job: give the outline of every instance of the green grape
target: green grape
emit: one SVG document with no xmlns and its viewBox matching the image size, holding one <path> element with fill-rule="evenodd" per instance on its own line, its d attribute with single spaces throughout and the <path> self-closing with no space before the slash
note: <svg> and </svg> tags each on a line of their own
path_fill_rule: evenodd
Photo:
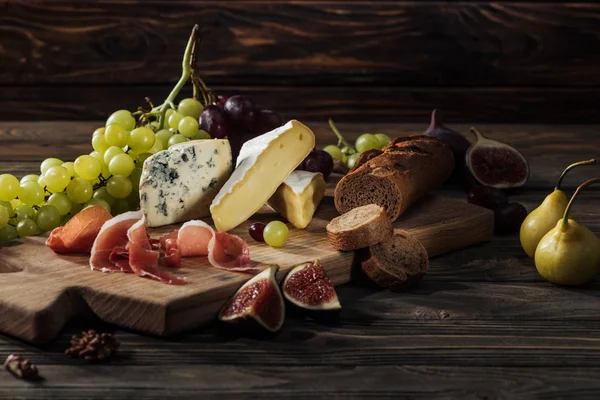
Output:
<svg viewBox="0 0 600 400">
<path fill-rule="evenodd" d="M 0 242 L 8 242 L 17 239 L 18 237 L 19 236 L 15 227 L 11 225 L 7 225 L 0 229 Z"/>
<path fill-rule="evenodd" d="M 167 123 L 170 117 L 176 110 L 171 108 L 168 108 L 165 114 L 165 120 Z M 168 125 L 168 122 L 167 124 L 164 125 Z"/>
<path fill-rule="evenodd" d="M 43 174 L 41 175 L 40 175 L 37 181 L 37 182 L 41 187 L 45 187 L 46 186 L 45 179 L 45 175 Z"/>
<path fill-rule="evenodd" d="M 61 166 L 53 166 L 46 171 L 44 175 L 44 182 L 47 188 L 50 192 L 55 193 L 62 192 L 66 187 L 69 183 L 71 177 L 67 169 Z"/>
<path fill-rule="evenodd" d="M 107 187 L 101 187 L 94 191 L 93 198 L 96 199 L 100 199 L 105 201 L 112 207 L 114 204 L 116 200 L 114 197 L 109 194 L 106 188 Z"/>
<path fill-rule="evenodd" d="M 19 222 L 25 219 L 34 219 L 35 217 L 35 211 L 31 206 L 23 204 L 17 206 L 14 211 L 16 215 L 16 221 Z"/>
<path fill-rule="evenodd" d="M 59 166 L 63 164 L 63 161 L 59 159 L 55 158 L 48 158 L 43 161 L 40 166 L 40 170 L 41 174 L 44 174 L 50 167 L 55 166 Z"/>
<path fill-rule="evenodd" d="M 194 137 L 193 136 L 192 140 L 202 140 L 211 139 L 211 137 L 209 133 L 203 130 L 198 130 L 198 131 Z"/>
<path fill-rule="evenodd" d="M 184 116 L 188 116 L 198 120 L 198 119 L 204 108 L 200 102 L 193 98 L 187 98 L 182 100 L 181 100 L 178 106 L 178 113 Z"/>
<path fill-rule="evenodd" d="M 0 228 L 2 228 L 8 224 L 10 216 L 9 211 L 4 205 L 0 205 Z"/>
<path fill-rule="evenodd" d="M 96 129 L 95 129 L 92 136 L 99 135 L 97 134 L 101 135 L 104 135 L 105 131 L 105 127 L 100 127 Z"/>
<path fill-rule="evenodd" d="M 163 145 L 162 141 L 157 138 L 156 138 L 153 145 L 151 149 L 148 150 L 148 153 L 151 154 L 155 154 L 165 149 L 165 148 Z"/>
<path fill-rule="evenodd" d="M 378 148 L 380 149 L 384 147 L 386 145 L 391 142 L 391 138 L 387 135 L 382 133 L 378 133 L 374 135 L 378 141 L 379 145 Z"/>
<path fill-rule="evenodd" d="M 355 143 L 356 150 L 360 153 L 372 149 L 377 149 L 379 145 L 378 139 L 374 135 L 367 133 L 360 135 L 357 139 Z"/>
<path fill-rule="evenodd" d="M 14 215 L 14 211 L 13 207 L 11 203 L 7 201 L 0 201 L 0 207 L 4 206 L 7 210 L 9 215 L 9 217 L 12 217 Z"/>
<path fill-rule="evenodd" d="M 360 154 L 359 153 L 355 153 L 355 154 L 350 155 L 347 160 L 346 163 L 349 169 L 355 168 L 354 167 L 354 166 Z"/>
<path fill-rule="evenodd" d="M 90 206 L 99 206 L 105 208 L 109 213 L 111 212 L 111 208 L 110 204 L 106 201 L 102 199 L 96 198 L 92 198 L 84 205 L 84 209 Z"/>
<path fill-rule="evenodd" d="M 60 225 L 61 215 L 57 209 L 53 206 L 49 205 L 41 206 L 36 215 L 35 222 L 42 232 L 47 232 L 52 230 Z"/>
<path fill-rule="evenodd" d="M 33 181 L 37 182 L 39 178 L 39 175 L 33 174 L 28 174 L 21 178 L 20 183 L 22 183 L 28 181 Z"/>
<path fill-rule="evenodd" d="M 83 178 L 74 178 L 69 184 L 66 191 L 69 198 L 73 203 L 84 203 L 91 199 L 93 194 L 93 188 L 91 183 L 87 180 Z"/>
<path fill-rule="evenodd" d="M 59 212 L 61 216 L 67 215 L 71 210 L 72 206 L 72 202 L 66 193 L 62 192 L 63 193 L 55 193 L 50 196 L 45 204 L 55 207 Z"/>
<path fill-rule="evenodd" d="M 139 210 L 140 206 L 140 204 L 139 193 L 135 193 L 133 191 L 130 195 L 126 200 L 131 211 Z"/>
<path fill-rule="evenodd" d="M 168 143 L 169 139 L 173 136 L 173 133 L 167 129 L 162 129 L 156 133 L 156 139 L 161 141 L 163 149 L 169 148 L 168 147 Z"/>
<path fill-rule="evenodd" d="M 109 146 L 105 138 L 104 134 L 104 130 L 103 129 L 102 133 L 94 133 L 94 134 L 92 138 L 92 146 L 94 150 L 100 153 L 104 153 L 108 148 Z"/>
<path fill-rule="evenodd" d="M 112 176 L 108 181 L 106 187 L 109 194 L 118 199 L 123 199 L 127 197 L 132 191 L 132 184 L 130 179 L 124 176 Z"/>
<path fill-rule="evenodd" d="M 338 146 L 334 145 L 327 145 L 322 149 L 326 152 L 330 154 L 333 159 L 342 160 L 343 160 L 343 154 L 341 150 Z"/>
<path fill-rule="evenodd" d="M 179 143 L 187 142 L 188 140 L 186 137 L 180 134 L 175 134 L 177 135 L 174 135 L 169 139 L 168 144 L 169 147 Z"/>
<path fill-rule="evenodd" d="M 26 204 L 31 206 L 40 204 L 44 199 L 44 189 L 36 182 L 29 181 L 23 183 L 20 185 L 19 196 L 20 201 L 24 204 Z"/>
<path fill-rule="evenodd" d="M 279 221 L 272 221 L 265 226 L 263 233 L 263 238 L 267 244 L 273 247 L 281 247 L 287 241 L 289 230 L 287 226 L 283 222 Z"/>
<path fill-rule="evenodd" d="M 14 199 L 9 202 L 13 208 L 14 209 L 20 205 L 21 205 L 21 201 L 18 199 Z"/>
<path fill-rule="evenodd" d="M 106 127 L 108 127 L 112 124 L 117 124 L 126 130 L 129 131 L 135 128 L 136 123 L 135 119 L 132 115 L 128 110 L 119 110 L 111 114 L 106 123 Z"/>
<path fill-rule="evenodd" d="M 139 153 L 145 152 L 152 148 L 154 144 L 155 140 L 155 135 L 152 129 L 145 127 L 140 127 L 142 128 L 137 128 L 131 131 L 129 137 L 128 142 L 128 146 L 133 150 Z"/>
<path fill-rule="evenodd" d="M 77 203 L 72 203 L 71 211 L 70 211 L 69 215 L 75 215 L 80 212 L 83 208 L 83 204 Z"/>
<path fill-rule="evenodd" d="M 104 154 L 97 151 L 93 151 L 89 153 L 89 157 L 90 156 L 95 159 L 102 163 L 104 158 Z"/>
<path fill-rule="evenodd" d="M 132 183 L 132 191 L 133 193 L 137 193 L 139 192 L 139 188 L 140 180 L 142 172 L 142 168 L 135 168 L 129 178 Z"/>
<path fill-rule="evenodd" d="M 183 118 L 183 115 L 180 114 L 176 112 L 175 112 L 169 117 L 168 122 L 169 127 L 175 130 L 177 130 L 180 122 Z"/>
<path fill-rule="evenodd" d="M 108 179 L 110 177 L 110 173 L 108 167 L 105 163 L 102 163 L 102 170 L 101 175 L 104 179 Z"/>
<path fill-rule="evenodd" d="M 117 199 L 114 206 L 111 207 L 112 212 L 110 213 L 114 216 L 125 213 L 125 212 L 129 211 L 129 204 L 126 199 Z"/>
<path fill-rule="evenodd" d="M 104 160 L 104 164 L 108 166 L 110 164 L 110 160 L 116 155 L 119 154 L 123 154 L 124 152 L 120 147 L 114 146 L 110 146 L 106 151 L 103 158 Z"/>
<path fill-rule="evenodd" d="M 75 176 L 74 163 L 75 162 L 66 162 L 62 164 L 62 168 L 63 166 L 68 172 L 70 177 L 74 177 Z"/>
<path fill-rule="evenodd" d="M 128 139 L 128 132 L 120 125 L 116 124 L 112 124 L 107 126 L 104 136 L 107 144 L 110 146 L 124 147 L 123 146 L 127 145 Z"/>
<path fill-rule="evenodd" d="M 19 236 L 19 237 L 23 237 L 35 235 L 39 234 L 40 232 L 39 228 L 33 220 L 29 219 L 24 219 L 17 224 L 16 230 Z"/>
<path fill-rule="evenodd" d="M 74 166 L 75 173 L 80 177 L 87 180 L 93 180 L 98 178 L 102 171 L 102 167 L 101 162 L 97 159 L 89 155 L 83 155 L 78 157 L 75 161 Z"/>
<path fill-rule="evenodd" d="M 189 116 L 186 116 L 181 119 L 178 125 L 178 131 L 183 135 L 188 138 L 194 137 L 196 134 L 199 128 L 198 120 Z"/>
<path fill-rule="evenodd" d="M 0 177 L 0 200 L 9 201 L 15 199 L 19 193 L 19 187 L 20 183 L 18 179 L 12 175 L 8 174 L 2 174 Z"/>
<path fill-rule="evenodd" d="M 127 154 L 116 154 L 110 161 L 109 166 L 108 164 L 109 171 L 111 175 L 116 175 L 129 176 L 132 172 L 135 167 L 134 162 L 131 157 Z"/>
<path fill-rule="evenodd" d="M 139 155 L 135 161 L 136 167 L 141 167 L 144 163 L 146 159 L 152 156 L 152 154 L 150 153 L 143 153 Z"/>
</svg>

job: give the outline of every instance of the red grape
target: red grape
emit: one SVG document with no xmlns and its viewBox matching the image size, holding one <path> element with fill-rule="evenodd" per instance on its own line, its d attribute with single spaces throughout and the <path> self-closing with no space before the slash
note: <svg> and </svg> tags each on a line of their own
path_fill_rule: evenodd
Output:
<svg viewBox="0 0 600 400">
<path fill-rule="evenodd" d="M 224 108 L 225 112 L 231 121 L 235 124 L 243 126 L 253 126 L 258 111 L 256 105 L 252 99 L 247 96 L 241 95 L 235 95 L 230 97 L 225 101 Z"/>
<path fill-rule="evenodd" d="M 467 198 L 469 203 L 481 206 L 487 208 L 491 210 L 495 210 L 502 205 L 508 203 L 508 198 L 505 193 L 501 190 L 493 187 L 487 186 L 476 186 L 468 193 Z"/>
<path fill-rule="evenodd" d="M 315 150 L 317 149 L 311 151 L 308 155 L 296 169 L 303 170 L 314 172 L 321 172 L 326 180 L 331 173 L 333 169 L 333 159 L 330 154 L 322 150 Z"/>
<path fill-rule="evenodd" d="M 284 121 L 280 114 L 271 110 L 266 110 L 260 110 L 258 115 L 256 123 L 257 127 L 256 132 L 258 134 L 263 134 L 271 131 L 283 125 L 284 125 Z"/>
<path fill-rule="evenodd" d="M 264 223 L 259 222 L 255 222 L 250 226 L 249 231 L 250 236 L 257 241 L 264 242 L 264 240 L 263 233 L 266 226 Z"/>
<path fill-rule="evenodd" d="M 512 203 L 507 203 L 500 206 L 495 210 L 494 228 L 495 234 L 509 234 L 519 232 L 521 226 L 528 213 L 524 206 L 519 203 L 511 202 Z"/>
<path fill-rule="evenodd" d="M 225 113 L 222 109 L 215 105 L 208 105 L 202 112 L 199 118 L 199 128 L 209 133 L 212 138 L 218 139 L 225 138 L 228 134 L 229 122 Z"/>
</svg>

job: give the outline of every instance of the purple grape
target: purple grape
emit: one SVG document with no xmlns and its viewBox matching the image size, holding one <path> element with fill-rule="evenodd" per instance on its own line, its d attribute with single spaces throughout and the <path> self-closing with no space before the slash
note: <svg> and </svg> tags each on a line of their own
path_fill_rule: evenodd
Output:
<svg viewBox="0 0 600 400">
<path fill-rule="evenodd" d="M 502 205 L 508 203 L 508 198 L 505 193 L 501 190 L 493 187 L 487 186 L 476 186 L 470 190 L 467 196 L 467 201 L 472 204 L 473 204 L 487 208 L 491 210 L 495 210 Z"/>
<path fill-rule="evenodd" d="M 509 234 L 519 232 L 521 226 L 528 213 L 524 206 L 519 203 L 511 202 L 512 203 L 507 203 L 500 206 L 495 210 L 494 231 L 497 234 Z"/>
<path fill-rule="evenodd" d="M 230 96 L 225 102 L 224 107 L 225 112 L 231 121 L 235 124 L 243 126 L 254 126 L 255 119 L 258 111 L 255 102 L 247 96 L 241 95 Z"/>
<path fill-rule="evenodd" d="M 229 123 L 227 116 L 222 109 L 215 105 L 209 105 L 204 109 L 199 118 L 199 128 L 209 133 L 212 138 L 216 139 L 220 139 L 224 138 L 228 135 Z"/>
<path fill-rule="evenodd" d="M 264 223 L 259 222 L 255 222 L 250 226 L 249 231 L 250 236 L 257 241 L 264 242 L 264 238 L 263 233 L 266 226 Z"/>
<path fill-rule="evenodd" d="M 256 120 L 257 127 L 256 132 L 258 134 L 263 134 L 271 131 L 283 125 L 284 125 L 284 121 L 280 114 L 274 111 L 265 109 L 260 111 Z"/>
<path fill-rule="evenodd" d="M 333 159 L 330 154 L 322 150 L 315 150 L 317 149 L 311 151 L 308 155 L 296 169 L 303 170 L 314 172 L 321 172 L 326 180 L 331 173 L 333 169 Z"/>
</svg>

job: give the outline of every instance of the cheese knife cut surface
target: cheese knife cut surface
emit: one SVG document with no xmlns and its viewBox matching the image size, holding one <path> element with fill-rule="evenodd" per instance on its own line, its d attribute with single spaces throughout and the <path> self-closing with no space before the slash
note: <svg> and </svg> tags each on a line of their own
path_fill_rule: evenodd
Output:
<svg viewBox="0 0 600 400">
<path fill-rule="evenodd" d="M 313 132 L 303 124 L 295 120 L 291 120 L 283 126 L 244 143 L 239 154 L 236 168 L 229 179 L 221 189 L 211 205 L 210 209 L 215 226 L 220 231 L 229 231 L 248 219 L 265 204 L 290 173 L 296 168 L 315 146 L 315 138 Z"/>
<path fill-rule="evenodd" d="M 324 196 L 326 188 L 326 184 L 322 174 L 306 171 L 301 171 L 297 170 L 292 172 L 279 187 L 269 200 L 267 204 L 299 229 L 304 229 L 310 223 L 317 208 Z"/>
<path fill-rule="evenodd" d="M 144 162 L 142 175 L 140 181 L 140 207 L 144 214 L 148 226 L 155 227 L 208 216 L 210 212 L 209 208 L 212 201 L 231 174 L 232 166 L 232 155 L 229 141 L 224 139 L 207 139 L 187 142 L 175 145 L 150 157 Z"/>
</svg>

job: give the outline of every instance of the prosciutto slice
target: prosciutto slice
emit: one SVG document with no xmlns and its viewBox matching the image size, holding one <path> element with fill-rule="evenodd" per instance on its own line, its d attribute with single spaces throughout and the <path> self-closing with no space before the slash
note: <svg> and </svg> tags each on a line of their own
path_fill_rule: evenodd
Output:
<svg viewBox="0 0 600 400">
<path fill-rule="evenodd" d="M 95 239 L 91 250 L 90 265 L 91 269 L 103 272 L 132 272 L 128 264 L 124 264 L 122 261 L 124 257 L 124 247 L 128 240 L 127 232 L 130 228 L 144 216 L 141 212 L 126 212 L 115 217 L 105 222 L 99 232 Z"/>
<path fill-rule="evenodd" d="M 127 233 L 128 240 L 127 248 L 129 255 L 129 264 L 132 270 L 139 276 L 148 277 L 168 284 L 181 285 L 188 283 L 186 279 L 180 278 L 167 271 L 162 271 L 158 268 L 160 253 L 152 249 L 152 245 L 149 239 L 146 229 L 144 220 L 141 219 L 131 226 Z"/>
<path fill-rule="evenodd" d="M 161 259 L 161 263 L 171 266 L 178 266 L 178 257 L 199 256 L 208 256 L 208 260 L 214 267 L 230 271 L 247 272 L 254 272 L 259 271 L 251 263 L 248 245 L 242 238 L 223 232 L 215 232 L 212 227 L 200 220 L 194 220 L 184 223 L 180 229 L 172 232 L 160 238 L 160 246 L 166 255 Z"/>
</svg>

